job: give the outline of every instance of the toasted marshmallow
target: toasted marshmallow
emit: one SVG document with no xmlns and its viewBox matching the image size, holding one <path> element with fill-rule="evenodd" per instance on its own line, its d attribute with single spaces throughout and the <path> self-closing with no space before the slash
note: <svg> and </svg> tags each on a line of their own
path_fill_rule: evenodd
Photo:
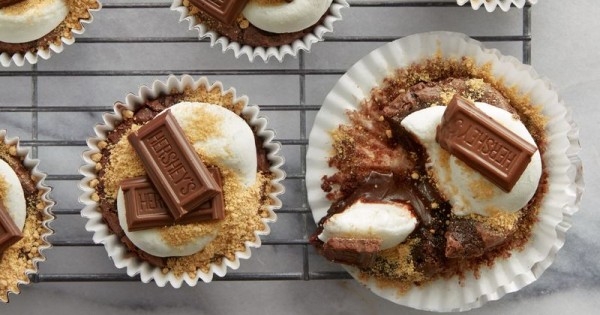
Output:
<svg viewBox="0 0 600 315">
<path fill-rule="evenodd" d="M 539 150 L 534 153 L 527 167 L 517 182 L 508 194 L 488 180 L 478 172 L 465 164 L 456 157 L 440 147 L 436 140 L 436 128 L 440 123 L 446 108 L 445 106 L 434 106 L 417 111 L 407 116 L 401 123 L 404 128 L 415 136 L 425 148 L 429 158 L 427 167 L 431 170 L 441 192 L 449 200 L 454 214 L 459 215 L 477 214 L 489 216 L 499 211 L 514 212 L 524 207 L 533 196 L 538 186 L 542 171 L 542 165 Z M 531 135 L 524 125 L 509 112 L 489 104 L 476 102 L 476 106 L 493 119 L 533 145 L 537 147 Z"/>
<path fill-rule="evenodd" d="M 24 0 L 26 1 L 0 9 L 0 41 L 8 43 L 24 43 L 39 39 L 52 31 L 65 19 L 69 11 L 68 7 L 64 0 L 52 0 L 36 1 Z"/>
<path fill-rule="evenodd" d="M 17 175 L 7 162 L 1 159 L 0 160 L 0 175 L 3 179 L 6 185 L 6 189 L 4 192 L 4 196 L 1 196 L 0 200 L 17 227 L 22 231 L 23 231 L 26 215 L 26 202 L 23 189 L 20 181 Z"/>
<path fill-rule="evenodd" d="M 323 225 L 323 232 L 317 237 L 325 243 L 332 238 L 353 238 L 376 239 L 382 240 L 381 249 L 387 249 L 402 243 L 415 228 L 417 224 L 417 220 L 411 211 L 409 206 L 402 203 L 380 202 L 367 202 L 359 200 L 342 212 L 331 216 Z"/>
<path fill-rule="evenodd" d="M 127 210 L 123 191 L 119 188 L 117 196 L 117 207 L 119 223 L 128 238 L 139 248 L 145 252 L 158 257 L 170 257 L 191 255 L 200 251 L 216 237 L 216 230 L 211 234 L 199 236 L 181 246 L 174 246 L 168 243 L 161 235 L 160 228 L 155 228 L 136 231 L 129 231 L 127 224 L 126 213 Z"/>
<path fill-rule="evenodd" d="M 245 7 L 243 11 L 244 17 L 253 25 L 262 30 L 274 33 L 289 33 L 301 31 L 317 23 L 320 19 L 329 9 L 333 0 L 295 0 L 289 3 L 284 2 L 273 4 L 266 4 L 255 1 L 250 1 Z"/>
<path fill-rule="evenodd" d="M 196 141 L 193 145 L 196 149 L 201 151 L 220 161 L 226 166 L 236 172 L 247 186 L 253 185 L 256 179 L 257 166 L 256 147 L 253 133 L 250 127 L 242 118 L 231 111 L 218 105 L 203 103 L 182 102 L 170 107 L 171 112 L 174 116 L 184 131 L 192 129 L 194 124 L 198 123 L 203 119 L 198 116 L 205 112 L 221 118 L 216 127 L 219 129 L 219 134 L 203 141 Z"/>
</svg>

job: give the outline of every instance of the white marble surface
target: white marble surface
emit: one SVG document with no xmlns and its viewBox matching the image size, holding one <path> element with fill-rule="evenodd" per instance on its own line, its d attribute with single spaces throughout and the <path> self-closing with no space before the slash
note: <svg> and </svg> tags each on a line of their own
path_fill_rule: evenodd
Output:
<svg viewBox="0 0 600 315">
<path fill-rule="evenodd" d="M 600 7 L 597 0 L 542 0 L 533 9 L 533 64 L 537 71 L 552 80 L 567 103 L 573 108 L 575 120 L 581 128 L 582 157 L 587 191 L 564 246 L 553 265 L 532 285 L 468 313 L 477 314 L 533 313 L 546 314 L 597 314 L 600 307 L 600 257 L 598 245 L 600 218 L 595 212 L 600 206 L 600 144 L 598 140 L 600 109 L 597 103 L 600 98 L 600 20 Z M 12 296 L 9 304 L 0 306 L 0 314 L 260 314 L 420 314 L 424 313 L 390 303 L 373 295 L 351 280 L 325 281 L 217 282 L 177 290 L 134 282 L 55 282 L 35 284 L 23 288 L 21 295 Z M 100 71 L 146 70 L 265 69 L 298 69 L 298 60 L 287 58 L 284 63 L 249 63 L 209 47 L 207 43 L 80 43 L 68 48 L 61 54 L 39 64 L 39 70 Z M 521 30 L 521 13 L 517 10 L 490 14 L 463 8 L 362 8 L 345 9 L 343 22 L 336 24 L 336 35 L 355 36 L 383 35 L 396 37 L 429 30 L 452 30 L 474 35 L 518 35 Z M 38 83 L 39 106 L 109 106 L 128 92 L 161 76 L 142 75 L 133 76 L 41 76 Z M 178 14 L 165 9 L 122 9 L 108 8 L 98 13 L 84 36 L 90 38 L 172 37 L 193 36 L 183 24 L 177 24 Z M 300 104 L 299 75 L 222 75 L 210 77 L 221 80 L 247 94 L 256 104 L 295 105 Z M 48 261 L 40 266 L 43 274 L 82 273 L 118 273 L 102 247 L 63 247 L 47 251 Z M 45 140 L 82 140 L 91 134 L 93 125 L 100 121 L 101 112 L 67 113 L 39 112 L 39 138 Z M 326 42 L 315 45 L 313 51 L 304 57 L 308 69 L 345 69 L 382 42 L 343 43 Z M 302 272 L 302 246 L 262 246 L 249 261 L 243 261 L 240 272 Z M 40 147 L 41 168 L 53 175 L 75 175 L 81 162 L 79 155 L 83 147 Z M 32 84 L 30 77 L 0 77 L 0 106 L 32 106 Z M 294 213 L 281 215 L 269 239 L 303 239 L 314 227 L 311 217 Z M 60 215 L 53 226 L 57 232 L 53 240 L 87 241 L 91 238 L 84 228 L 84 220 L 76 215 Z M 266 112 L 281 139 L 298 138 L 302 120 L 298 111 Z M 10 134 L 32 140 L 32 112 L 12 113 L 0 112 L 0 127 L 8 129 Z M 306 75 L 306 105 L 320 104 L 339 75 Z M 77 183 L 73 180 L 52 180 L 53 194 L 60 209 L 79 209 Z M 302 207 L 304 200 L 297 192 L 301 186 L 300 180 L 286 180 L 289 193 L 282 198 L 288 207 Z M 301 173 L 299 146 L 286 146 L 283 151 L 287 160 L 286 171 L 295 174 Z M 311 271 L 340 270 L 337 266 L 326 263 L 310 250 Z M 517 43 L 487 43 L 520 58 L 521 45 Z M 315 112 L 307 111 L 306 130 L 310 129 Z M 126 3 L 126 0 L 112 0 L 107 3 Z M 159 0 L 144 1 L 165 3 Z"/>
</svg>

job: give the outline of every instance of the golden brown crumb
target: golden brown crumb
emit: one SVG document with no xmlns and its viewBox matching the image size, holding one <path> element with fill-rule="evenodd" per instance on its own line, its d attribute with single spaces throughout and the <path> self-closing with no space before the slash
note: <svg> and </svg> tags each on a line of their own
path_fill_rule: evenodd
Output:
<svg viewBox="0 0 600 315">
<path fill-rule="evenodd" d="M 114 199 L 117 195 L 119 184 L 122 180 L 133 177 L 142 176 L 146 174 L 145 170 L 141 161 L 131 145 L 127 137 L 130 133 L 139 129 L 141 125 L 132 125 L 132 128 L 127 132 L 126 132 L 112 149 L 112 153 L 108 162 L 105 175 L 102 179 L 104 183 L 106 196 Z"/>
</svg>

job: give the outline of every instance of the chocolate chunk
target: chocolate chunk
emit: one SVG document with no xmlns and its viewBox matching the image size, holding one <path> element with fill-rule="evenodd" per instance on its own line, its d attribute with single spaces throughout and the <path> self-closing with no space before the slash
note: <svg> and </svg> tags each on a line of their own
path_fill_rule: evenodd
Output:
<svg viewBox="0 0 600 315">
<path fill-rule="evenodd" d="M 443 239 L 435 236 L 428 228 L 419 228 L 420 241 L 411 251 L 414 261 L 415 267 L 426 275 L 433 275 L 442 271 L 445 265 L 446 259 L 445 260 Z"/>
<path fill-rule="evenodd" d="M 153 111 L 158 112 L 162 112 L 167 107 L 159 100 L 151 100 L 153 101 L 149 101 L 145 104 Z"/>
<path fill-rule="evenodd" d="M 191 4 L 192 4 L 199 8 L 203 11 L 225 24 L 231 25 L 237 18 L 241 13 L 249 0 L 189 0 Z"/>
<path fill-rule="evenodd" d="M 17 242 L 23 237 L 22 233 L 13 220 L 10 216 L 2 203 L 2 200 L 0 200 L 0 254 L 4 252 L 8 248 L 12 245 Z"/>
<path fill-rule="evenodd" d="M 20 2 L 24 1 L 25 0 L 0 0 L 0 9 L 5 7 L 13 5 Z"/>
<path fill-rule="evenodd" d="M 111 211 L 104 211 L 103 214 L 103 218 L 106 223 L 111 230 L 119 237 L 120 237 L 124 236 L 124 232 L 120 225 L 120 223 L 118 217 L 116 213 Z"/>
<path fill-rule="evenodd" d="M 155 114 L 152 110 L 148 108 L 145 108 L 140 110 L 135 113 L 133 118 L 134 122 L 138 123 L 142 123 L 151 120 L 155 115 Z"/>
<path fill-rule="evenodd" d="M 445 233 L 446 243 L 445 256 L 449 258 L 462 258 L 460 259 L 476 257 L 483 255 L 485 248 L 482 238 L 478 233 L 473 220 L 459 219 L 451 221 L 451 222 L 447 232 Z"/>
<path fill-rule="evenodd" d="M 185 224 L 202 222 L 208 220 L 224 218 L 224 205 L 223 194 L 220 193 L 208 202 L 177 220 L 174 219 L 160 195 L 148 179 L 144 176 L 123 180 L 120 184 L 121 189 L 123 190 L 126 208 L 126 214 L 128 229 L 130 231 L 135 231 L 158 227 L 170 226 L 176 224 Z M 218 168 L 214 167 L 209 170 L 217 182 L 221 185 L 221 178 Z"/>
<path fill-rule="evenodd" d="M 221 188 L 203 163 L 186 137 L 183 131 L 169 110 L 157 116 L 142 127 L 127 137 L 140 158 L 154 187 L 159 193 L 172 215 L 176 220 L 188 213 L 195 210 L 221 192 Z"/>
<path fill-rule="evenodd" d="M 375 255 L 380 249 L 382 240 L 376 239 L 353 239 L 331 238 L 322 246 L 321 254 L 330 261 L 352 265 L 356 266 L 360 268 L 365 268 L 371 265 L 375 259 Z"/>
<path fill-rule="evenodd" d="M 447 107 L 440 125 L 437 130 L 436 139 L 440 146 L 464 162 L 506 192 L 510 192 L 528 165 L 534 152 L 537 148 L 488 116 L 467 99 L 455 95 Z"/>
</svg>

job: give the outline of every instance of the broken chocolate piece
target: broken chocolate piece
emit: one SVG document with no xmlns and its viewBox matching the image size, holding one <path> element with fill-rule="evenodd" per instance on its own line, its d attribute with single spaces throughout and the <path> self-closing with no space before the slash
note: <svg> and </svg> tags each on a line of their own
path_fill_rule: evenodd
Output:
<svg viewBox="0 0 600 315">
<path fill-rule="evenodd" d="M 214 18 L 225 24 L 230 25 L 236 20 L 243 10 L 249 0 L 189 0 L 191 4 L 197 7 Z"/>
<path fill-rule="evenodd" d="M 143 176 L 124 180 L 119 184 L 124 194 L 128 231 L 135 231 L 159 227 L 170 226 L 176 224 L 183 224 L 196 223 L 214 219 L 224 219 L 224 204 L 223 195 L 221 192 L 210 201 L 201 205 L 198 209 L 188 213 L 179 219 L 175 220 L 161 197 L 147 177 Z M 218 168 L 212 166 L 209 170 L 217 182 L 221 185 L 221 178 Z"/>
<path fill-rule="evenodd" d="M 152 183 L 160 195 L 175 220 L 179 219 L 187 213 L 195 210 L 221 192 L 221 188 L 200 159 L 173 115 L 168 111 L 157 116 L 142 127 L 127 137 L 140 158 Z"/>
<path fill-rule="evenodd" d="M 471 102 L 465 98 L 455 95 L 447 107 L 440 124 L 437 129 L 436 140 L 440 146 L 480 173 L 493 183 L 506 192 L 510 192 L 528 165 L 534 152 L 537 148 L 488 116 Z"/>
<path fill-rule="evenodd" d="M 0 199 L 0 256 L 8 248 L 12 245 L 17 242 L 23 237 L 22 233 L 8 213 Z"/>
<path fill-rule="evenodd" d="M 380 249 L 382 240 L 376 239 L 354 239 L 330 238 L 323 246 L 321 250 L 321 254 L 330 261 L 352 265 L 361 268 L 365 268 L 371 265 L 375 259 L 375 255 Z"/>
</svg>

